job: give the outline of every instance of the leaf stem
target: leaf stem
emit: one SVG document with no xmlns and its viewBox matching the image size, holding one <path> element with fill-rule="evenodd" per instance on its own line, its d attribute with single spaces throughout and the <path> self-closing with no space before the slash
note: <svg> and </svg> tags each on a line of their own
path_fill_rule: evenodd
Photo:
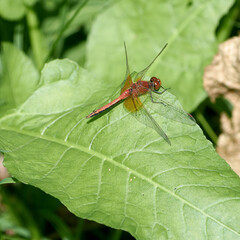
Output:
<svg viewBox="0 0 240 240">
<path fill-rule="evenodd" d="M 83 237 L 83 231 L 84 223 L 85 223 L 84 219 L 79 218 L 78 221 L 75 234 L 74 239 L 77 240 L 81 240 Z"/>
<path fill-rule="evenodd" d="M 113 229 L 108 239 L 111 240 L 109 239 L 114 240 L 120 240 L 123 232 L 121 230 L 117 229 Z"/>
<path fill-rule="evenodd" d="M 89 0 L 83 0 L 81 4 L 79 4 L 79 5 L 72 17 L 67 21 L 60 31 L 57 37 L 53 43 L 51 48 L 46 59 L 46 61 L 49 60 L 56 48 L 58 43 L 62 37 L 62 36 L 64 32 L 69 26 L 76 17 L 80 11 L 85 5 L 88 1 Z"/>
<path fill-rule="evenodd" d="M 232 31 L 235 26 L 236 22 L 236 20 L 239 14 L 239 10 L 240 2 L 238 1 L 236 1 L 236 2 L 233 7 L 232 7 L 227 15 L 225 15 L 220 23 L 220 25 L 216 32 L 216 37 L 218 41 L 218 43 L 220 43 L 224 41 L 229 38 L 230 35 Z"/>
<path fill-rule="evenodd" d="M 217 138 L 217 136 L 210 125 L 209 124 L 203 115 L 203 114 L 198 111 L 196 114 L 196 117 L 197 119 L 201 124 L 206 132 L 209 136 L 212 141 L 216 146 L 217 143 L 218 136 Z"/>
<path fill-rule="evenodd" d="M 30 40 L 32 48 L 33 54 L 37 68 L 40 70 L 42 67 L 43 66 L 45 57 L 44 56 L 45 51 L 43 51 L 43 38 L 39 29 L 39 24 L 38 19 L 35 12 L 34 12 L 32 8 L 28 7 L 30 8 L 27 8 L 27 22 L 29 29 Z"/>
<path fill-rule="evenodd" d="M 22 23 L 20 22 L 15 26 L 14 31 L 13 40 L 15 45 L 17 48 L 22 50 L 24 47 L 24 27 Z"/>
</svg>

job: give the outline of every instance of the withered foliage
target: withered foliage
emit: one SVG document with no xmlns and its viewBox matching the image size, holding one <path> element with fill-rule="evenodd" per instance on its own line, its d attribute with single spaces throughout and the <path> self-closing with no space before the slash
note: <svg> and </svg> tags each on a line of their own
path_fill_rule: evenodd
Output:
<svg viewBox="0 0 240 240">
<path fill-rule="evenodd" d="M 223 43 L 219 46 L 219 50 L 217 54 L 210 65 L 206 67 L 204 75 L 204 86 L 211 100 L 214 101 L 217 97 L 222 96 L 228 100 L 233 106 L 232 117 L 228 118 L 226 114 L 222 114 L 220 119 L 222 131 L 222 133 L 219 137 L 217 148 L 217 150 L 221 157 L 225 159 L 230 165 L 235 172 L 240 176 L 240 37 L 235 37 Z"/>
</svg>

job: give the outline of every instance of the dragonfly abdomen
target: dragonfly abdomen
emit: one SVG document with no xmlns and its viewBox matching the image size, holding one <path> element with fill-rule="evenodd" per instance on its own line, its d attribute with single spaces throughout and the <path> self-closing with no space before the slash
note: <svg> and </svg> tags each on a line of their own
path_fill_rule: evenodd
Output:
<svg viewBox="0 0 240 240">
<path fill-rule="evenodd" d="M 127 98 L 131 95 L 130 90 L 131 89 L 128 89 L 124 91 L 120 96 L 109 103 L 98 109 L 94 111 L 85 117 L 88 118 L 95 116 L 108 109 L 112 107 L 121 101 Z"/>
</svg>

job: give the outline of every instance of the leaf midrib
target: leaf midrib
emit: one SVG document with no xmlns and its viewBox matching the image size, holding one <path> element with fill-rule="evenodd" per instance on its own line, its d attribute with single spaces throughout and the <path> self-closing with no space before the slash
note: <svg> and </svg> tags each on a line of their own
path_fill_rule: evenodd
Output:
<svg viewBox="0 0 240 240">
<path fill-rule="evenodd" d="M 210 4 L 208 3 L 203 3 L 205 4 L 201 4 L 203 5 L 198 7 L 185 19 L 185 22 L 184 20 L 180 26 L 179 24 L 179 28 L 175 32 L 170 38 L 168 42 L 169 44 L 170 45 L 171 45 L 177 37 L 178 36 L 179 36 L 181 32 L 183 32 L 188 25 L 188 24 L 192 22 L 193 19 L 205 9 L 205 5 Z"/>
<path fill-rule="evenodd" d="M 70 148 L 70 147 L 95 156 L 104 161 L 108 161 L 109 162 L 117 167 L 124 169 L 127 172 L 131 171 L 130 172 L 136 176 L 152 185 L 156 188 L 158 188 L 174 197 L 185 204 L 199 212 L 206 217 L 212 220 L 218 224 L 232 232 L 240 237 L 240 233 L 239 233 L 232 229 L 213 217 L 194 205 L 188 201 L 177 195 L 173 192 L 169 190 L 165 187 L 156 182 L 151 179 L 148 178 L 142 174 L 126 166 L 119 163 L 113 159 L 109 157 L 98 152 L 80 145 L 76 145 L 76 144 L 63 141 L 46 135 L 42 135 L 40 136 L 24 130 L 19 131 L 18 129 L 13 128 L 9 127 L 5 127 L 4 131 L 5 130 L 11 131 L 24 135 L 36 138 L 44 139 L 44 140 L 53 142 L 59 144 L 63 145 Z"/>
</svg>

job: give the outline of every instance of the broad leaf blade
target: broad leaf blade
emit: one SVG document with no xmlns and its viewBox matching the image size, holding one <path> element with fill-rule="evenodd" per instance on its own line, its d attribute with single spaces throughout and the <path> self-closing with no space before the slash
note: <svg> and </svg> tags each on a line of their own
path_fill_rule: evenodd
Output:
<svg viewBox="0 0 240 240">
<path fill-rule="evenodd" d="M 7 110 L 20 106 L 32 93 L 36 89 L 39 79 L 39 75 L 36 69 L 31 61 L 25 54 L 15 47 L 10 43 L 5 42 L 1 44 L 3 49 L 1 59 L 2 57 L 3 72 L 3 76 L 0 82 L 0 102 L 3 102 L 0 105 L 0 116 L 5 114 Z"/>
<path fill-rule="evenodd" d="M 234 1 L 219 0 L 219 1 L 210 0 L 188 1 L 190 0 L 165 1 L 153 0 L 150 5 L 148 1 L 128 1 L 124 0 L 119 2 L 107 10 L 97 18 L 91 30 L 87 47 L 87 68 L 96 74 L 104 86 L 100 86 L 100 89 L 107 85 L 110 86 L 117 86 L 121 81 L 125 71 L 124 67 L 123 42 L 127 44 L 130 68 L 133 66 L 135 71 L 140 71 L 146 67 L 167 42 L 168 46 L 146 74 L 150 77 L 153 72 L 155 76 L 161 78 L 164 87 L 170 87 L 183 105 L 186 111 L 191 112 L 206 96 L 202 82 L 202 78 L 204 67 L 209 63 L 217 48 L 218 43 L 215 36 L 215 31 L 220 19 L 230 8 Z M 111 61 L 111 67 L 108 66 Z"/>
<path fill-rule="evenodd" d="M 1 0 L 0 3 L 0 16 L 5 19 L 9 21 L 15 21 L 21 19 L 25 14 L 25 10 L 24 1 L 20 0 Z"/>
<path fill-rule="evenodd" d="M 156 133 L 151 129 L 139 123 L 119 105 L 106 114 L 93 121 L 89 121 L 84 117 L 93 109 L 85 103 L 90 90 L 88 84 L 92 76 L 73 62 L 66 60 L 56 60 L 46 65 L 43 69 L 39 86 L 25 102 L 15 110 L 0 119 L 0 149 L 10 151 L 4 153 L 4 163 L 13 177 L 23 182 L 37 187 L 57 198 L 79 217 L 90 219 L 112 227 L 129 231 L 136 239 L 181 239 L 194 239 L 198 238 L 221 239 L 239 239 L 240 235 L 239 229 L 240 190 L 239 179 L 226 163 L 216 154 L 210 142 L 206 140 L 198 126 L 191 126 L 172 121 L 156 114 L 154 116 L 168 134 L 172 143 L 171 147 Z M 61 94 L 62 99 L 58 98 Z"/>
</svg>

